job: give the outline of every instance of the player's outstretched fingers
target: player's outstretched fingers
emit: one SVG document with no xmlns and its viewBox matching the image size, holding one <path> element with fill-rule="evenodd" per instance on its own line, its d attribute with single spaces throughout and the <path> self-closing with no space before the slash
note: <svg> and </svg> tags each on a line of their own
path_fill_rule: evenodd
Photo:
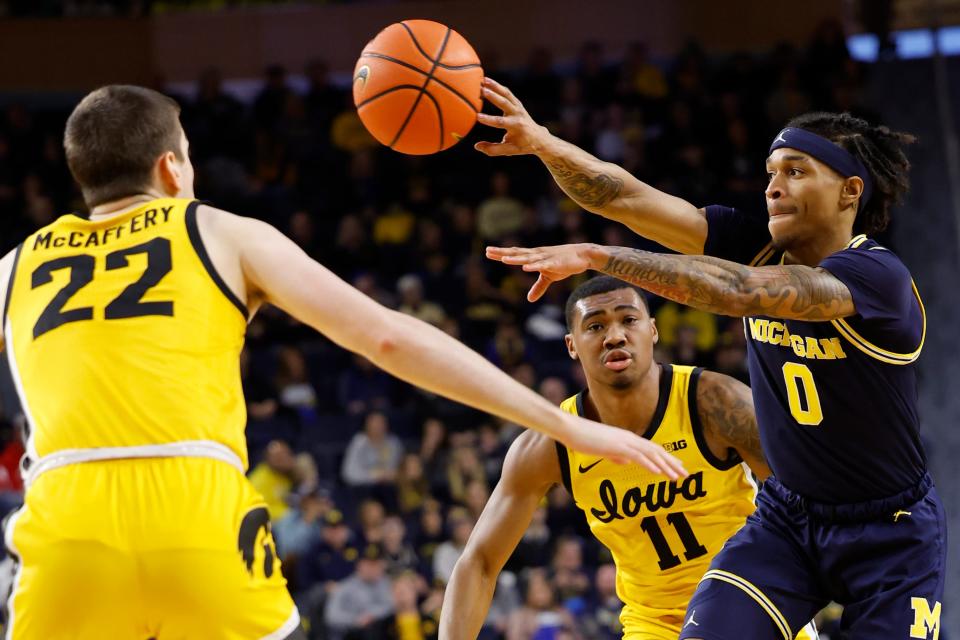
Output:
<svg viewBox="0 0 960 640">
<path fill-rule="evenodd" d="M 542 254 L 541 249 L 514 247 L 487 247 L 486 254 L 488 258 L 512 265 L 524 265 L 539 260 Z"/>
<path fill-rule="evenodd" d="M 681 461 L 676 456 L 661 450 L 660 454 L 663 465 L 676 475 L 675 479 L 681 479 L 686 477 L 690 474 L 686 469 Z"/>
<path fill-rule="evenodd" d="M 534 302 L 540 299 L 546 292 L 549 287 L 552 283 L 552 281 L 546 278 L 543 274 L 539 274 L 537 281 L 532 286 L 527 295 L 528 302 Z"/>
<path fill-rule="evenodd" d="M 491 157 L 517 155 L 520 152 L 516 145 L 509 143 L 499 143 L 484 141 L 475 143 L 474 148 L 484 154 Z"/>
<path fill-rule="evenodd" d="M 503 95 L 490 89 L 485 87 L 482 90 L 483 97 L 495 106 L 503 111 L 507 115 L 513 112 L 517 107 Z"/>
<path fill-rule="evenodd" d="M 483 81 L 483 86 L 500 95 L 509 101 L 515 106 L 520 107 L 520 102 L 514 95 L 510 89 L 489 77 L 485 77 Z"/>
<path fill-rule="evenodd" d="M 478 122 L 487 126 L 503 129 L 507 128 L 506 120 L 503 116 L 499 116 L 481 113 L 477 113 L 477 120 Z"/>
</svg>

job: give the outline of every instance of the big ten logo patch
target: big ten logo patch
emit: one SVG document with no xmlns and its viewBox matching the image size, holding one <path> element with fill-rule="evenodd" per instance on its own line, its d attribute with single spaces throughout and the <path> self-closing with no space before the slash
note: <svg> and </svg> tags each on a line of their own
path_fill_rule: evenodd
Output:
<svg viewBox="0 0 960 640">
<path fill-rule="evenodd" d="M 921 639 L 938 640 L 939 638 L 941 611 L 941 604 L 938 600 L 931 611 L 928 599 L 919 597 L 911 597 L 911 605 L 914 615 L 914 620 L 913 624 L 910 628 L 910 638 Z"/>
<path fill-rule="evenodd" d="M 670 452 L 686 449 L 687 447 L 687 441 L 684 439 L 682 439 L 677 441 L 664 443 L 663 448 L 664 446 L 665 451 Z"/>
<path fill-rule="evenodd" d="M 251 577 L 255 576 L 256 561 L 259 555 L 262 559 L 262 572 L 264 577 L 269 578 L 274 574 L 274 563 L 277 556 L 271 533 L 271 528 L 269 514 L 266 508 L 258 507 L 247 513 L 241 523 L 238 538 L 238 549 L 241 553 L 244 564 Z"/>
</svg>

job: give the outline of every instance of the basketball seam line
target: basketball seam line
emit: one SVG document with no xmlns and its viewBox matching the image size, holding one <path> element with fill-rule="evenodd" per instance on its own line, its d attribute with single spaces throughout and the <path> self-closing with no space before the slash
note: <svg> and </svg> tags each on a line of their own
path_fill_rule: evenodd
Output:
<svg viewBox="0 0 960 640">
<path fill-rule="evenodd" d="M 436 58 L 433 62 L 433 66 L 426 78 L 406 118 L 394 138 L 388 146 L 391 148 L 397 143 L 413 115 L 430 82 L 448 43 L 450 34 L 452 30 L 448 26 Z M 439 110 L 439 105 L 437 105 L 438 111 L 438 117 L 440 128 L 440 143 L 437 151 L 442 150 L 444 138 L 444 127 L 442 114 Z"/>
<path fill-rule="evenodd" d="M 402 85 L 396 85 L 364 100 L 361 103 L 357 104 L 357 108 L 359 109 L 365 106 L 369 103 L 378 98 L 395 91 L 405 89 L 410 89 L 418 91 L 422 88 L 417 85 L 407 84 Z"/>
<path fill-rule="evenodd" d="M 410 27 L 404 22 L 399 22 L 409 34 L 415 46 L 422 55 L 430 62 L 435 64 L 435 65 L 448 70 L 459 70 L 477 67 L 481 67 L 481 64 L 475 63 L 464 65 L 449 65 L 439 62 L 440 56 L 435 60 L 423 49 Z M 451 28 L 447 27 L 449 32 Z"/>
<path fill-rule="evenodd" d="M 429 73 L 424 71 L 416 66 L 399 59 L 383 54 L 375 52 L 364 52 L 361 57 L 371 57 L 386 60 L 417 72 L 425 76 Z M 468 98 L 457 90 L 457 89 L 436 77 L 433 77 L 433 81 L 439 84 L 465 102 L 473 111 L 478 112 L 478 109 L 472 104 Z M 475 65 L 478 67 L 481 65 Z"/>
<path fill-rule="evenodd" d="M 356 106 L 358 110 L 374 100 L 392 92 L 405 89 L 420 90 L 419 86 L 406 84 L 408 85 L 398 85 L 385 90 L 363 101 Z M 438 119 L 440 119 L 442 129 L 442 112 L 438 102 L 434 96 L 428 92 L 424 93 L 432 102 L 437 111 Z"/>
</svg>

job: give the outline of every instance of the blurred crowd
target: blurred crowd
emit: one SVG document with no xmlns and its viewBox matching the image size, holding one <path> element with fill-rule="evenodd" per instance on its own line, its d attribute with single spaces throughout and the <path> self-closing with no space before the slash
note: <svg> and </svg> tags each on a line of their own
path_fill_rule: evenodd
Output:
<svg viewBox="0 0 960 640">
<path fill-rule="evenodd" d="M 461 144 L 437 156 L 404 157 L 377 144 L 362 128 L 347 88 L 333 84 L 322 60 L 301 70 L 310 83 L 306 93 L 292 90 L 286 68 L 269 67 L 254 101 L 245 104 L 230 94 L 216 68 L 202 73 L 194 95 L 172 95 L 180 104 L 197 174 L 196 195 L 226 209 L 266 220 L 286 232 L 300 247 L 369 296 L 459 338 L 515 377 L 557 404 L 585 386 L 581 372 L 565 353 L 563 303 L 574 282 L 556 287 L 535 306 L 524 299 L 533 278 L 482 258 L 485 244 L 532 245 L 589 241 L 654 249 L 619 225 L 583 212 L 559 190 L 536 158 L 490 159 L 471 149 L 477 139 L 498 139 L 499 132 L 478 127 Z M 252 319 L 241 365 L 247 402 L 251 480 L 268 501 L 284 572 L 314 638 L 434 638 L 444 586 L 500 474 L 502 459 L 519 428 L 403 384 L 270 307 Z M 719 59 L 691 42 L 669 60 L 653 60 L 640 42 L 613 62 L 598 42 L 585 43 L 576 61 L 558 66 L 547 50 L 534 50 L 523 68 L 501 70 L 493 53 L 484 54 L 485 73 L 510 86 L 536 120 L 603 159 L 622 165 L 641 179 L 702 206 L 716 201 L 764 214 L 765 152 L 774 133 L 791 117 L 812 109 L 839 110 L 874 117 L 863 104 L 864 66 L 850 59 L 839 24 L 823 23 L 803 49 L 785 43 L 764 55 L 738 53 Z M 553 488 L 504 571 L 482 637 L 533 640 L 619 637 L 615 571 L 608 553 L 594 541 L 565 489 Z M 0 112 L 0 252 L 5 253 L 31 232 L 63 213 L 84 209 L 64 164 L 61 136 L 68 109 L 31 109 L 15 104 Z M 651 299 L 661 338 L 654 357 L 659 361 L 707 366 L 747 381 L 742 323 Z M 1 385 L 0 502 L 14 504 L 21 489 L 16 462 L 23 450 L 17 439 L 18 412 L 9 383 Z"/>
</svg>

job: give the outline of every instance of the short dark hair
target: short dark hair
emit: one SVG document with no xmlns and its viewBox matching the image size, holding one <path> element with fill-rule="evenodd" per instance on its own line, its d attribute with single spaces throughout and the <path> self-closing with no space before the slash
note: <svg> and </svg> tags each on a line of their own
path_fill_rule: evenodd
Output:
<svg viewBox="0 0 960 640">
<path fill-rule="evenodd" d="M 875 126 L 862 119 L 846 113 L 811 112 L 792 119 L 787 126 L 806 130 L 830 140 L 861 160 L 869 172 L 874 184 L 873 194 L 870 200 L 860 208 L 854 223 L 854 232 L 871 235 L 884 230 L 889 224 L 891 207 L 899 202 L 909 190 L 909 174 L 910 164 L 903 150 L 904 145 L 915 142 L 915 135 L 894 131 L 885 126 Z"/>
<path fill-rule="evenodd" d="M 108 85 L 89 93 L 76 107 L 68 118 L 64 135 L 64 148 L 69 169 L 81 189 L 85 201 L 89 207 L 143 192 L 150 182 L 150 175 L 157 158 L 170 150 L 182 161 L 179 118 L 180 107 L 174 100 L 154 90 L 130 85 Z"/>
<path fill-rule="evenodd" d="M 588 280 L 580 285 L 571 293 L 566 302 L 565 311 L 567 330 L 572 332 L 574 314 L 577 302 L 585 298 L 622 289 L 631 289 L 637 292 L 644 307 L 649 312 L 649 303 L 644 290 L 637 286 L 612 276 L 602 275 Z"/>
</svg>

